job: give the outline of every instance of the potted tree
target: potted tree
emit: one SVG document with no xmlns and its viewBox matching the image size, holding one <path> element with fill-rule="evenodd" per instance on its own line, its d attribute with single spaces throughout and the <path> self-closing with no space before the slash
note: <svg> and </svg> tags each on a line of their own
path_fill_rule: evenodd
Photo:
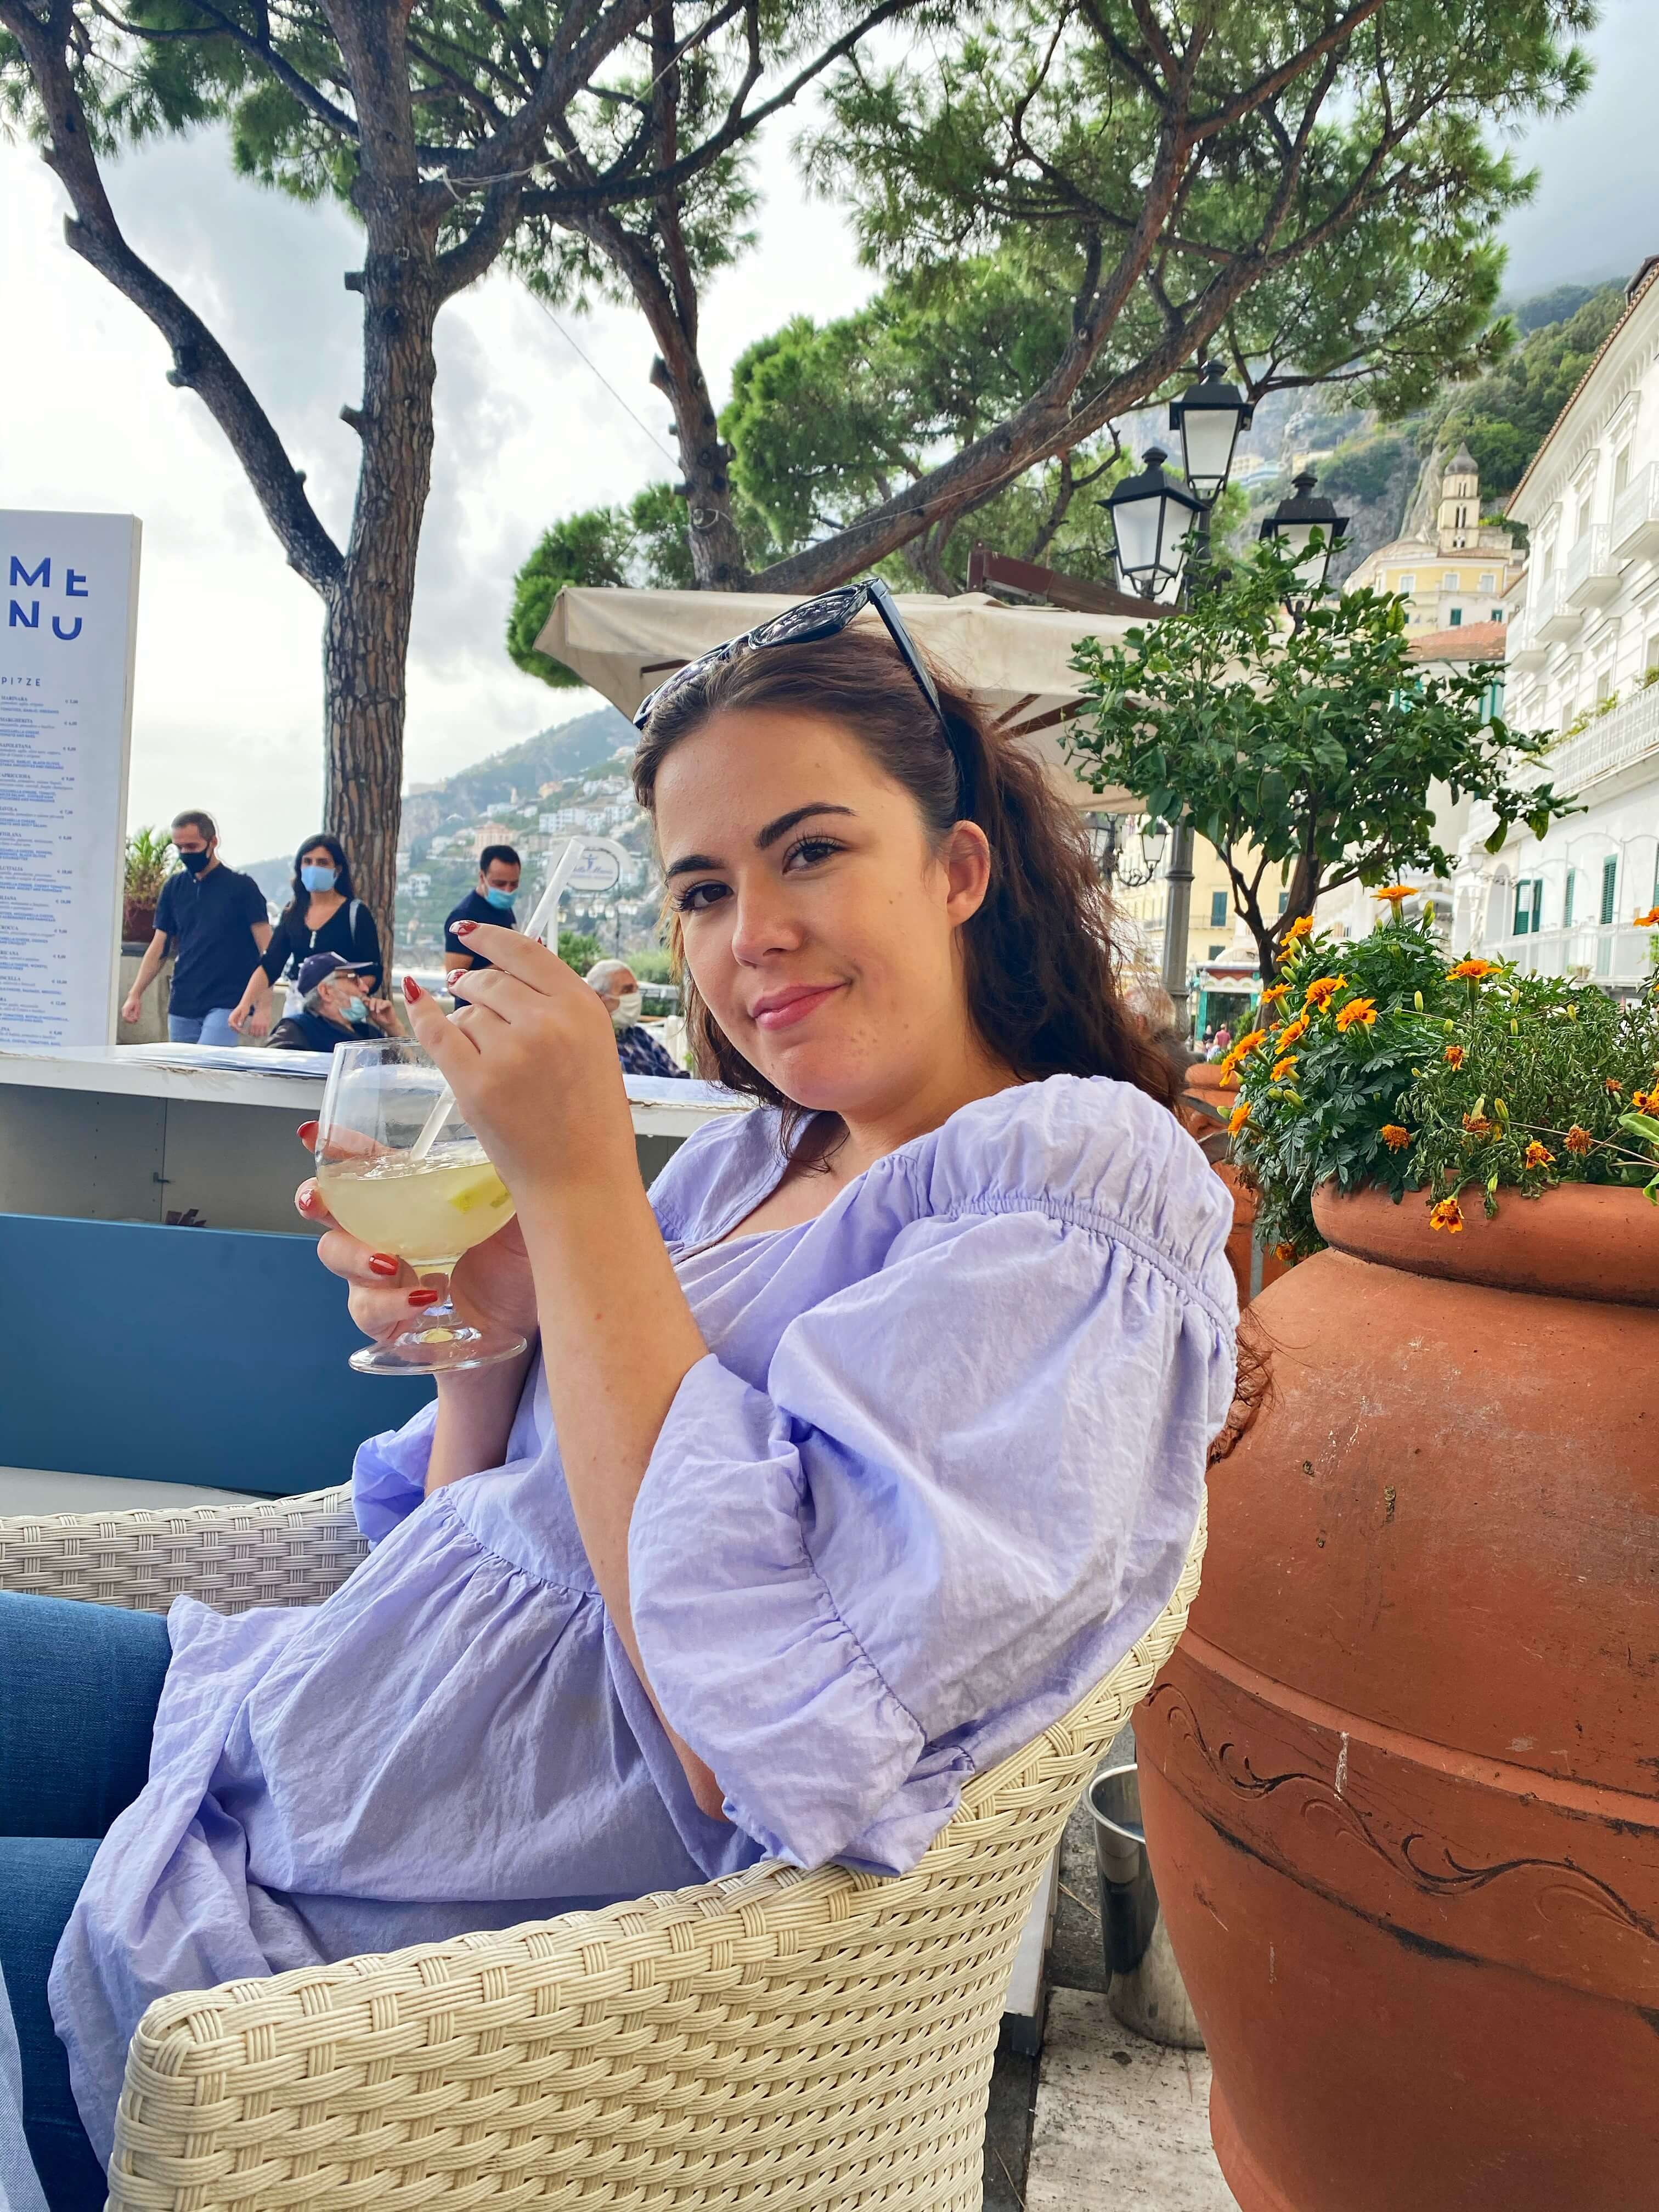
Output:
<svg viewBox="0 0 1659 2212">
<path fill-rule="evenodd" d="M 1659 1815 L 1651 1713 L 1659 1656 L 1659 1471 L 1652 1379 L 1659 1357 L 1659 994 L 1632 1002 L 1480 959 L 1447 961 L 1428 927 L 1391 922 L 1356 943 L 1292 931 L 1253 1037 L 1226 1068 L 1236 1158 L 1282 1246 L 1308 1258 L 1256 1303 L 1271 1386 L 1256 1420 L 1213 1476 L 1206 1579 L 1191 1630 L 1137 1720 L 1144 1814 L 1160 1899 L 1215 2069 L 1211 2123 L 1224 2169 L 1244 2212 L 1531 2212 L 1653 2202 L 1652 2144 L 1659 2134 Z M 1376 894 L 1395 913 L 1405 887 Z"/>
<path fill-rule="evenodd" d="M 155 908 L 160 891 L 173 866 L 173 848 L 169 836 L 148 825 L 129 834 L 125 848 L 122 943 L 142 953 L 154 933 Z"/>
</svg>

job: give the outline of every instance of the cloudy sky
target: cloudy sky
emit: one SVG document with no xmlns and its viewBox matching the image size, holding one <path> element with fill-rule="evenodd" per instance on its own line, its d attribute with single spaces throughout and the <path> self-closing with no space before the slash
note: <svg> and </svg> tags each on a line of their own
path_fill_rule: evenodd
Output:
<svg viewBox="0 0 1659 2212">
<path fill-rule="evenodd" d="M 217 430 L 196 399 L 166 385 L 167 350 L 144 320 L 63 245 L 59 188 L 27 147 L 0 144 L 0 252 L 7 337 L 0 351 L 0 506 L 137 513 L 145 527 L 130 819 L 165 820 L 181 805 L 206 805 L 219 815 L 231 854 L 249 860 L 291 847 L 317 825 L 320 799 L 319 612 L 313 595 L 287 568 Z M 637 318 L 615 310 L 566 326 L 647 426 L 640 428 L 543 312 L 503 280 L 492 279 L 450 305 L 439 325 L 435 478 L 422 543 L 406 744 L 410 779 L 439 776 L 593 704 L 591 694 L 549 691 L 514 669 L 500 643 L 513 574 L 548 520 L 667 474 L 667 408 L 646 381 L 652 347 Z M 347 528 L 357 447 L 337 410 L 360 396 L 358 302 L 339 279 L 362 259 L 356 231 L 337 209 L 301 207 L 233 179 L 214 140 L 151 146 L 111 172 L 112 198 L 131 241 L 204 313 L 273 416 L 337 539 Z M 1610 0 L 1594 40 L 1597 84 L 1576 115 L 1529 137 L 1520 150 L 1543 172 L 1536 201 L 1510 228 L 1510 289 L 1518 297 L 1558 283 L 1628 274 L 1659 242 L 1651 121 L 1646 112 L 1659 36 L 1652 0 Z M 704 362 L 719 396 L 742 347 L 793 313 L 844 313 L 871 289 L 835 212 L 800 194 L 786 126 L 763 147 L 760 247 L 713 289 L 704 308 Z"/>
</svg>

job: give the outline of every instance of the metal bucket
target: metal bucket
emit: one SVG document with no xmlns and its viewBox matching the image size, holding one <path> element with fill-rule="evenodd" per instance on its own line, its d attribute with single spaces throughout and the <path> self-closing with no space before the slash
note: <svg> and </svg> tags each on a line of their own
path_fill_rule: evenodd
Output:
<svg viewBox="0 0 1659 2212">
<path fill-rule="evenodd" d="M 1155 2042 L 1180 2048 L 1202 2049 L 1204 2045 L 1162 1917 L 1146 1845 L 1136 1769 L 1133 1757 L 1103 1765 L 1092 1779 L 1086 1793 L 1095 1833 L 1103 1941 L 1110 2009 L 1122 2025 Z"/>
</svg>

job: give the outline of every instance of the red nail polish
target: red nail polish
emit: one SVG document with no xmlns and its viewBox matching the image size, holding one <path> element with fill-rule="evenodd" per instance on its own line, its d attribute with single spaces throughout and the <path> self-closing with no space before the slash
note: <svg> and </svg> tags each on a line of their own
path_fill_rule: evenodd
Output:
<svg viewBox="0 0 1659 2212">
<path fill-rule="evenodd" d="M 301 1123 L 296 1132 L 299 1140 L 308 1149 L 313 1149 L 319 1132 L 319 1121 L 313 1119 Z"/>
<path fill-rule="evenodd" d="M 298 1209 L 303 1212 L 310 1212 L 316 1205 L 316 1195 L 313 1186 L 304 1185 L 296 1192 L 295 1203 Z"/>
<path fill-rule="evenodd" d="M 455 935 L 465 936 L 472 933 L 478 925 L 471 920 L 465 920 L 456 922 L 453 926 Z"/>
<path fill-rule="evenodd" d="M 443 1294 L 441 1291 L 434 1288 L 424 1288 L 410 1292 L 408 1302 L 411 1307 L 422 1308 L 434 1304 L 441 1299 Z"/>
<path fill-rule="evenodd" d="M 404 994 L 406 1003 L 416 1001 L 424 995 L 420 988 L 415 981 L 413 978 L 406 975 L 404 979 Z"/>
<path fill-rule="evenodd" d="M 395 1256 L 381 1254 L 374 1254 L 369 1257 L 368 1265 L 372 1272 L 382 1277 L 394 1277 L 398 1273 L 400 1263 Z"/>
</svg>

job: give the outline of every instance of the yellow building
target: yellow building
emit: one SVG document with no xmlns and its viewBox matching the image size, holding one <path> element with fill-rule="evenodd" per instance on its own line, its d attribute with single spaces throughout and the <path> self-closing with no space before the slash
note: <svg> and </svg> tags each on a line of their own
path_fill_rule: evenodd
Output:
<svg viewBox="0 0 1659 2212">
<path fill-rule="evenodd" d="M 1465 447 L 1446 464 L 1433 532 L 1392 540 L 1365 557 L 1346 581 L 1345 591 L 1368 587 L 1407 596 L 1407 629 L 1425 635 L 1478 623 L 1500 623 L 1505 619 L 1504 595 L 1522 574 L 1525 563 L 1506 530 L 1480 523 L 1479 468 Z"/>
<path fill-rule="evenodd" d="M 1194 836 L 1186 963 L 1188 979 L 1201 987 L 1208 963 L 1245 951 L 1253 969 L 1256 951 L 1233 909 L 1231 882 L 1220 855 L 1206 840 Z M 1149 884 L 1133 889 L 1115 884 L 1112 901 L 1118 921 L 1124 958 L 1161 972 L 1168 884 L 1162 871 Z M 1284 909 L 1285 872 L 1271 868 L 1264 878 L 1261 894 L 1264 913 L 1270 917 Z M 1241 1006 L 1254 994 L 1254 984 L 1241 988 Z M 1195 1000 L 1191 1011 L 1196 1019 L 1200 1009 Z"/>
</svg>

